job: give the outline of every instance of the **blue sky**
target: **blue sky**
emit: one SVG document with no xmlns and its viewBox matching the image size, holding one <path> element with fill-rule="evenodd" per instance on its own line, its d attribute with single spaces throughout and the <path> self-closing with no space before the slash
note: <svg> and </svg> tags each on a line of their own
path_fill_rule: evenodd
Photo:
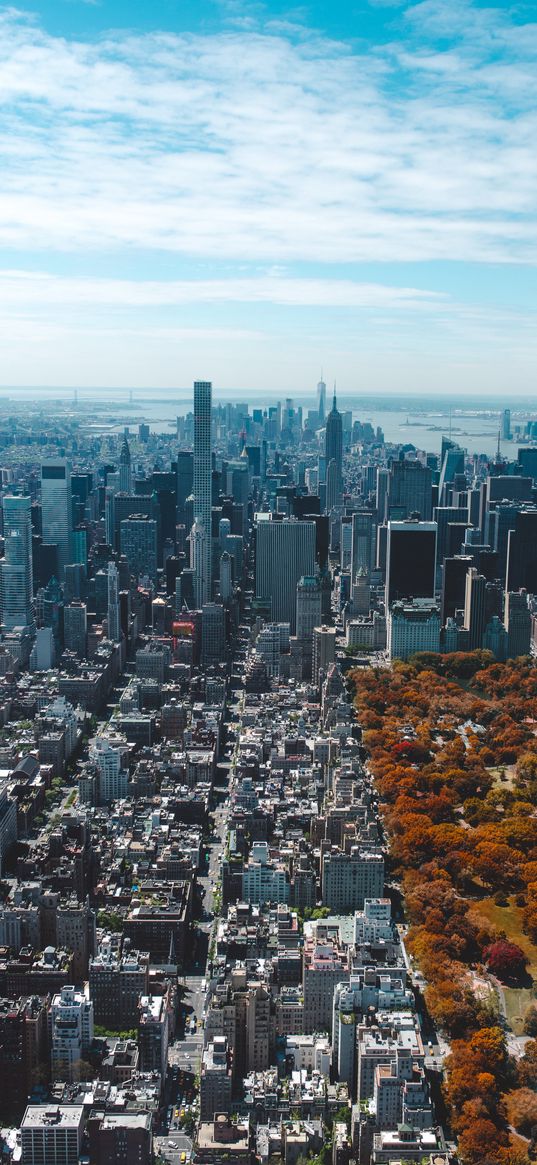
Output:
<svg viewBox="0 0 537 1165">
<path fill-rule="evenodd" d="M 56 0 L 0 9 L 0 335 L 3 385 L 174 386 L 208 375 L 222 388 L 305 392 L 316 382 L 320 368 L 346 392 L 534 393 L 537 350 L 537 97 L 537 4 L 477 3 L 466 0 L 362 0 L 289 6 L 281 0 L 250 4 L 235 0 L 128 0 Z"/>
</svg>

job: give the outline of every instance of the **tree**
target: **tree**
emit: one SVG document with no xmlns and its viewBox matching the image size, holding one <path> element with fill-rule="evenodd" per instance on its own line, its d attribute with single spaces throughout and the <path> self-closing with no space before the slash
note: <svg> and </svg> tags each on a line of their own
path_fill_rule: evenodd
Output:
<svg viewBox="0 0 537 1165">
<path fill-rule="evenodd" d="M 533 1004 L 528 1007 L 524 1016 L 524 1022 L 523 1026 L 524 1034 L 534 1037 L 537 1037 L 537 1008 L 535 1004 Z"/>
<path fill-rule="evenodd" d="M 491 1119 L 479 1118 L 471 1123 L 459 1136 L 458 1149 L 460 1157 L 466 1165 L 478 1165 L 486 1159 L 490 1160 L 491 1156 L 496 1157 L 498 1152 L 507 1142 L 507 1138 L 496 1126 Z"/>
<path fill-rule="evenodd" d="M 537 1093 L 529 1087 L 522 1087 L 508 1094 L 505 1100 L 505 1106 L 508 1122 L 524 1135 L 530 1135 L 534 1126 L 537 1126 Z"/>
<path fill-rule="evenodd" d="M 523 950 L 516 944 L 504 939 L 500 939 L 484 950 L 483 957 L 489 971 L 503 981 L 519 981 L 524 975 L 528 960 Z"/>
</svg>

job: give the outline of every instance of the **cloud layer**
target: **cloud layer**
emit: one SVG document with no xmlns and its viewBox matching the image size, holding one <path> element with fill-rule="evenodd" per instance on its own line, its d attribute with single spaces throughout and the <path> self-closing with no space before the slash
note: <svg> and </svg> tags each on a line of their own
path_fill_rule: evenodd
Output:
<svg viewBox="0 0 537 1165">
<path fill-rule="evenodd" d="M 517 25 L 505 9 L 479 9 L 469 0 L 425 0 L 421 3 L 383 9 L 391 36 L 376 44 L 338 42 L 298 24 L 239 22 L 218 34 L 112 33 L 94 42 L 50 36 L 36 20 L 13 8 L 0 13 L 0 248 L 3 252 L 0 292 L 4 320 L 64 330 L 76 316 L 76 329 L 84 328 L 83 309 L 131 312 L 132 327 L 137 309 L 177 309 L 177 326 L 189 337 L 201 323 L 209 336 L 225 334 L 226 325 L 205 308 L 203 320 L 184 319 L 183 308 L 230 303 L 258 307 L 257 318 L 232 321 L 236 339 L 257 333 L 261 305 L 314 309 L 321 306 L 384 313 L 384 321 L 406 313 L 468 323 L 471 317 L 442 295 L 389 277 L 357 279 L 352 267 L 361 264 L 471 263 L 532 265 L 537 261 L 537 109 L 534 81 L 537 58 L 537 24 Z M 483 318 L 477 302 L 474 319 L 476 343 L 481 343 Z M 519 329 L 526 335 L 526 304 L 520 303 Z M 97 275 L 104 265 L 117 271 L 113 279 Z M 166 280 L 160 276 L 162 256 L 168 260 Z M 159 324 L 163 335 L 170 322 L 162 317 Z"/>
<path fill-rule="evenodd" d="M 328 262 L 434 259 L 536 261 L 537 125 L 533 80 L 537 53 L 537 26 L 515 27 L 501 13 L 427 0 L 406 10 L 397 41 L 365 51 L 306 32 L 299 36 L 272 31 L 231 31 L 213 36 L 164 34 L 111 36 L 96 43 L 69 42 L 46 35 L 36 24 L 12 11 L 5 12 L 0 27 L 0 105 L 3 121 L 1 153 L 0 244 L 37 248 L 142 247 L 209 259 Z"/>
</svg>

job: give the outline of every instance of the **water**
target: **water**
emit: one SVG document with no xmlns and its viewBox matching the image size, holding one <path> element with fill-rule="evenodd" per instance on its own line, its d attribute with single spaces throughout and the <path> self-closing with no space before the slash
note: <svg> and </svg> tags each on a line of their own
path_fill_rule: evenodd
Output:
<svg viewBox="0 0 537 1165">
<path fill-rule="evenodd" d="M 439 399 L 433 408 L 425 397 L 406 398 L 395 394 L 380 397 L 340 393 L 337 398 L 340 411 L 351 410 L 354 418 L 382 428 L 387 442 L 398 444 L 411 444 L 428 452 L 440 452 L 442 435 L 448 436 L 472 453 L 495 455 L 501 414 L 505 401 L 461 398 Z M 153 431 L 173 434 L 176 418 L 192 410 L 192 388 L 164 389 L 135 389 L 131 393 L 129 389 L 108 389 L 30 387 L 0 390 L 0 416 L 27 410 L 31 402 L 53 416 L 56 410 L 115 432 L 128 425 L 134 429 L 142 420 L 149 423 Z M 214 389 L 214 403 L 249 403 L 250 409 L 285 400 L 284 394 L 261 397 L 255 390 L 232 390 L 224 393 Z M 519 425 L 523 431 L 527 420 L 537 416 L 532 399 L 512 397 L 510 402 L 512 429 Z M 316 408 L 315 394 L 297 394 L 293 397 L 295 405 L 302 405 L 305 416 L 308 408 Z M 518 441 L 501 442 L 502 454 L 515 459 Z"/>
</svg>

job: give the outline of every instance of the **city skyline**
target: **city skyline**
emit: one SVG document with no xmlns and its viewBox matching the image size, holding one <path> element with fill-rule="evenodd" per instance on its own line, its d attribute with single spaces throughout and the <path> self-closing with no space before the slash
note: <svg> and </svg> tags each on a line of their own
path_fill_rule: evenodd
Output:
<svg viewBox="0 0 537 1165">
<path fill-rule="evenodd" d="M 328 367 L 340 384 L 375 393 L 532 393 L 535 361 L 535 102 L 529 80 L 535 71 L 535 4 L 523 8 L 474 2 L 358 3 L 350 12 L 340 3 L 289 10 L 277 0 L 265 6 L 241 4 L 160 5 L 152 15 L 140 4 L 52 4 L 42 1 L 2 11 L 3 123 L 0 253 L 3 385 L 170 386 L 195 380 L 201 367 L 230 390 L 306 391 Z"/>
</svg>

